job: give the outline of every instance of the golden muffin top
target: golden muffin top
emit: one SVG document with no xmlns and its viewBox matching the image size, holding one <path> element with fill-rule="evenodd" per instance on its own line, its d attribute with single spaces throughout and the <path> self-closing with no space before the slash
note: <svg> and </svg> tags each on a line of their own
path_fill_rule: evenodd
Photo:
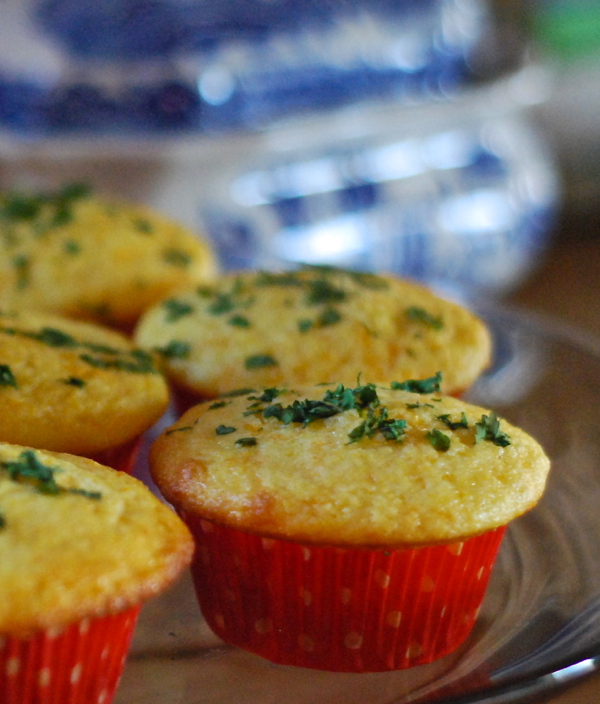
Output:
<svg viewBox="0 0 600 704">
<path fill-rule="evenodd" d="M 30 308 L 130 328 L 144 310 L 176 289 L 209 281 L 216 275 L 215 258 L 207 243 L 180 225 L 143 206 L 95 197 L 83 186 L 72 186 L 55 193 L 30 195 L 18 193 L 0 195 L 0 308 Z"/>
<path fill-rule="evenodd" d="M 5 313 L 0 310 L 0 441 L 32 446 L 53 451 L 92 454 L 121 445 L 148 429 L 164 412 L 168 404 L 168 389 L 165 379 L 158 371 L 150 354 L 139 349 L 124 335 L 92 323 L 71 320 L 43 313 L 21 312 Z"/>
<path fill-rule="evenodd" d="M 490 337 L 484 324 L 465 308 L 437 296 L 422 286 L 392 277 L 353 272 L 325 267 L 311 267 L 298 271 L 283 273 L 248 272 L 228 275 L 212 286 L 203 286 L 167 299 L 144 313 L 134 336 L 141 346 L 158 350 L 163 358 L 165 371 L 175 385 L 209 399 L 231 389 L 248 386 L 302 385 L 338 380 L 351 385 L 360 373 L 373 382 L 384 381 L 394 378 L 421 378 L 443 371 L 445 392 L 454 393 L 467 388 L 488 363 L 490 356 Z"/>
<path fill-rule="evenodd" d="M 94 617 L 116 612 L 137 604 L 165 589 L 191 560 L 192 541 L 188 531 L 177 516 L 136 479 L 83 458 L 0 443 L 0 619 L 0 633 L 17 633 L 62 625 L 88 617 Z"/>
<path fill-rule="evenodd" d="M 268 536 L 310 543 L 344 546 L 416 546 L 461 540 L 503 525 L 534 506 L 542 494 L 550 464 L 541 447 L 523 431 L 496 417 L 493 412 L 438 393 L 439 375 L 425 380 L 396 383 L 387 388 L 366 384 L 351 388 L 340 385 L 317 385 L 292 391 L 270 388 L 228 396 L 196 406 L 157 438 L 151 449 L 150 462 L 153 478 L 167 499 L 179 508 L 219 523 Z"/>
</svg>

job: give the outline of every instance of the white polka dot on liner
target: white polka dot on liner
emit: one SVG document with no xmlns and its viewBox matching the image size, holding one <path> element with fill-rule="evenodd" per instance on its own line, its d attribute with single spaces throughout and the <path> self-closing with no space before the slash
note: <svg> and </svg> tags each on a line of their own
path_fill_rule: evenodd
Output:
<svg viewBox="0 0 600 704">
<path fill-rule="evenodd" d="M 77 663 L 72 669 L 70 675 L 70 680 L 71 684 L 76 684 L 80 679 L 82 671 L 82 663 Z"/>
<path fill-rule="evenodd" d="M 214 532 L 214 528 L 213 524 L 207 521 L 202 519 L 200 522 L 200 526 L 203 532 L 206 533 L 212 533 Z"/>
<path fill-rule="evenodd" d="M 265 619 L 258 619 L 254 625 L 255 631 L 259 634 L 263 635 L 267 633 L 272 630 L 272 622 L 267 618 Z"/>
<path fill-rule="evenodd" d="M 402 617 L 402 613 L 399 611 L 389 611 L 386 616 L 386 623 L 393 628 L 398 628 L 400 625 Z"/>
<path fill-rule="evenodd" d="M 273 548 L 274 544 L 274 540 L 269 538 L 263 538 L 261 541 L 262 546 L 264 550 L 269 550 Z"/>
<path fill-rule="evenodd" d="M 89 629 L 90 623 L 89 619 L 86 618 L 81 621 L 79 625 L 79 633 L 81 634 L 85 634 L 87 633 Z"/>
<path fill-rule="evenodd" d="M 304 561 L 309 561 L 312 556 L 312 552 L 310 548 L 304 547 L 303 550 L 303 557 Z"/>
<path fill-rule="evenodd" d="M 97 704 L 105 704 L 108 698 L 108 693 L 107 691 L 103 689 L 98 695 Z"/>
<path fill-rule="evenodd" d="M 481 567 L 477 573 L 477 578 L 479 581 L 482 577 L 484 573 L 484 567 Z"/>
<path fill-rule="evenodd" d="M 300 593 L 300 597 L 303 602 L 305 606 L 309 606 L 312 604 L 313 598 L 312 592 L 309 592 L 311 591 L 305 589 L 301 589 Z"/>
<path fill-rule="evenodd" d="M 459 556 L 462 552 L 463 551 L 464 543 L 460 542 L 458 543 L 449 544 L 447 548 L 449 553 L 455 556 Z"/>
<path fill-rule="evenodd" d="M 7 677 L 14 677 L 19 671 L 21 666 L 21 662 L 19 658 L 15 657 L 11 657 L 6 661 L 5 670 Z"/>
<path fill-rule="evenodd" d="M 390 581 L 390 575 L 384 571 L 379 569 L 375 571 L 373 578 L 376 584 L 378 584 L 381 588 L 385 589 L 389 587 Z"/>
<path fill-rule="evenodd" d="M 49 627 L 45 632 L 46 637 L 51 640 L 53 640 L 60 636 L 64 632 L 64 628 L 60 627 Z"/>
<path fill-rule="evenodd" d="M 42 688 L 46 687 L 50 684 L 52 673 L 49 667 L 44 667 L 39 671 L 38 676 L 38 686 Z"/>
<path fill-rule="evenodd" d="M 349 604 L 352 598 L 352 590 L 349 588 L 343 588 L 341 594 L 341 600 L 344 605 L 345 605 Z"/>
<path fill-rule="evenodd" d="M 209 566 L 211 561 L 209 549 L 205 546 L 201 546 L 198 552 L 199 554 L 200 559 L 205 566 Z"/>
<path fill-rule="evenodd" d="M 433 592 L 435 588 L 435 582 L 429 575 L 425 575 L 421 583 L 421 591 L 426 593 Z"/>
<path fill-rule="evenodd" d="M 421 645 L 413 641 L 409 646 L 406 651 L 406 657 L 409 659 L 413 659 L 422 655 L 423 649 Z"/>
<path fill-rule="evenodd" d="M 344 641 L 344 646 L 348 649 L 357 650 L 362 646 L 363 640 L 363 636 L 357 632 L 350 632 L 345 636 Z"/>
<path fill-rule="evenodd" d="M 315 642 L 311 637 L 306 634 L 301 634 L 298 638 L 298 644 L 300 648 L 306 652 L 312 652 L 315 647 Z"/>
<path fill-rule="evenodd" d="M 110 648 L 107 646 L 102 650 L 101 655 L 101 660 L 105 660 L 109 655 L 110 651 Z"/>
</svg>

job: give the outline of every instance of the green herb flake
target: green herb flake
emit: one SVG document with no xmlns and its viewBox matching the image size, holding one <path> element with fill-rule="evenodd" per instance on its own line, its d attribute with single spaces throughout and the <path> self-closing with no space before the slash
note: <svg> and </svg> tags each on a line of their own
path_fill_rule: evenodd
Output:
<svg viewBox="0 0 600 704">
<path fill-rule="evenodd" d="M 3 515 L 0 512 L 0 529 L 2 529 L 6 527 L 6 521 Z"/>
<path fill-rule="evenodd" d="M 451 442 L 451 438 L 445 433 L 438 429 L 434 429 L 426 432 L 425 436 L 433 447 L 438 451 L 442 452 L 446 452 L 450 448 Z"/>
<path fill-rule="evenodd" d="M 313 321 L 309 319 L 300 319 L 302 320 L 298 320 L 298 329 L 300 333 L 305 333 L 312 329 L 314 325 Z"/>
<path fill-rule="evenodd" d="M 441 330 L 444 326 L 443 320 L 442 316 L 435 316 L 424 309 L 413 305 L 406 310 L 406 314 L 409 320 L 423 324 L 435 330 Z"/>
<path fill-rule="evenodd" d="M 255 355 L 252 355 L 246 358 L 245 363 L 245 369 L 250 370 L 274 366 L 278 366 L 278 362 L 269 354 L 259 354 Z"/>
<path fill-rule="evenodd" d="M 335 286 L 328 280 L 323 278 L 319 278 L 308 283 L 309 290 L 306 299 L 307 305 L 316 305 L 324 303 L 341 302 L 345 301 L 347 297 L 346 291 L 340 288 Z"/>
<path fill-rule="evenodd" d="M 237 327 L 246 328 L 250 327 L 250 323 L 248 319 L 244 316 L 240 315 L 234 315 L 228 320 L 228 324 Z"/>
<path fill-rule="evenodd" d="M 51 347 L 60 347 L 73 348 L 78 346 L 77 341 L 70 335 L 58 329 L 49 327 L 45 327 L 36 333 L 25 333 L 25 336 L 38 341 Z"/>
<path fill-rule="evenodd" d="M 0 386 L 6 386 L 15 388 L 19 388 L 17 382 L 9 366 L 4 364 L 0 364 Z"/>
<path fill-rule="evenodd" d="M 193 306 L 188 303 L 180 301 L 176 299 L 170 299 L 163 302 L 162 307 L 166 310 L 165 322 L 174 322 L 185 316 L 192 314 L 194 310 Z"/>
<path fill-rule="evenodd" d="M 225 435 L 233 433 L 237 431 L 237 428 L 230 426 L 223 425 L 219 425 L 216 429 L 216 434 L 219 435 Z"/>
<path fill-rule="evenodd" d="M 247 448 L 248 447 L 252 447 L 257 445 L 257 439 L 254 437 L 244 437 L 236 440 L 234 446 Z"/>
<path fill-rule="evenodd" d="M 137 218 L 139 219 L 134 220 L 133 224 L 136 230 L 141 233 L 146 235 L 148 234 L 152 234 L 154 230 L 151 223 L 147 220 L 142 218 Z"/>
<path fill-rule="evenodd" d="M 505 447 L 511 445 L 511 440 L 508 434 L 500 430 L 500 421 L 494 412 L 489 415 L 483 414 L 480 421 L 475 424 L 475 442 L 477 443 L 484 440 L 489 441 L 498 446 Z"/>
<path fill-rule="evenodd" d="M 468 428 L 468 421 L 465 413 L 462 412 L 460 420 L 456 421 L 452 421 L 449 414 L 445 414 L 435 417 L 442 422 L 451 430 L 464 429 Z"/>
<path fill-rule="evenodd" d="M 230 312 L 236 307 L 231 294 L 225 293 L 217 293 L 215 299 L 208 307 L 208 312 L 213 315 L 221 315 Z"/>
<path fill-rule="evenodd" d="M 218 401 L 211 404 L 208 408 L 208 410 L 213 410 L 225 407 L 228 405 L 228 401 Z"/>
<path fill-rule="evenodd" d="M 390 387 L 394 390 L 402 390 L 420 394 L 428 394 L 440 391 L 442 376 L 441 372 L 437 372 L 434 376 L 421 380 L 407 380 L 403 382 L 392 382 Z"/>
<path fill-rule="evenodd" d="M 67 254 L 73 256 L 80 254 L 81 249 L 80 245 L 77 241 L 73 240 L 66 240 L 63 244 L 63 251 Z"/>
<path fill-rule="evenodd" d="M 25 255 L 17 255 L 12 260 L 12 264 L 16 271 L 17 275 L 17 280 L 16 285 L 17 289 L 22 290 L 28 286 L 29 282 L 30 259 Z"/>
<path fill-rule="evenodd" d="M 85 387 L 86 383 L 85 381 L 77 377 L 71 377 L 73 376 L 67 378 L 59 380 L 64 384 L 78 388 L 82 388 Z"/>
<path fill-rule="evenodd" d="M 258 273 L 254 280 L 254 285 L 261 287 L 269 286 L 298 287 L 302 287 L 302 282 L 294 272 L 272 273 L 273 272 L 262 272 Z"/>
<path fill-rule="evenodd" d="M 168 436 L 175 433 L 180 432 L 185 432 L 193 430 L 193 426 L 183 426 L 181 427 L 175 428 L 171 428 L 165 431 L 165 436 Z"/>
<path fill-rule="evenodd" d="M 335 324 L 339 322 L 342 318 L 341 314 L 336 310 L 332 308 L 327 308 L 318 318 L 318 324 L 321 326 L 327 326 Z"/>
<path fill-rule="evenodd" d="M 249 388 L 239 388 L 220 394 L 220 398 L 230 398 L 242 396 L 246 396 L 249 394 L 255 393 L 257 389 Z"/>
<path fill-rule="evenodd" d="M 54 495 L 67 493 L 80 495 L 86 498 L 97 500 L 101 498 L 100 492 L 92 492 L 76 488 L 65 488 L 58 485 L 54 476 L 56 469 L 43 464 L 32 450 L 24 450 L 16 461 L 0 462 L 0 466 L 8 472 L 11 480 L 22 483 L 31 483 L 41 494 Z"/>
<path fill-rule="evenodd" d="M 192 257 L 184 251 L 174 248 L 170 248 L 163 251 L 163 260 L 168 264 L 181 268 L 186 268 L 192 263 Z"/>
<path fill-rule="evenodd" d="M 176 340 L 171 340 L 165 347 L 156 347 L 154 350 L 167 359 L 185 359 L 189 358 L 191 350 L 191 346 L 188 342 Z"/>
</svg>

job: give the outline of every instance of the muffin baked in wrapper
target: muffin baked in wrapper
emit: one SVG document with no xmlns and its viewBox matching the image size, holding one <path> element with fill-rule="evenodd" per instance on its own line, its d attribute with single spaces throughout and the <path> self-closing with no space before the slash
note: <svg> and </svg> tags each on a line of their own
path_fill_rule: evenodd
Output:
<svg viewBox="0 0 600 704">
<path fill-rule="evenodd" d="M 428 663 L 456 650 L 468 636 L 476 619 L 507 524 L 536 504 L 543 491 L 550 463 L 535 439 L 486 410 L 452 397 L 369 385 L 349 389 L 336 384 L 240 394 L 196 406 L 158 437 L 150 449 L 151 476 L 192 532 L 197 546 L 191 567 L 201 610 L 209 626 L 226 642 L 280 664 L 345 672 L 372 672 L 400 669 Z"/>
</svg>

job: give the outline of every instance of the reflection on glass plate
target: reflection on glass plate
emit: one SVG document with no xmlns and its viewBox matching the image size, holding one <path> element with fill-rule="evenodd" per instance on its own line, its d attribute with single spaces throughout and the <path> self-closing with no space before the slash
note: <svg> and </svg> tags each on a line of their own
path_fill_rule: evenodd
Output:
<svg viewBox="0 0 600 704">
<path fill-rule="evenodd" d="M 510 524 L 477 625 L 466 643 L 457 652 L 434 663 L 404 671 L 360 675 L 332 673 L 278 666 L 223 644 L 202 621 L 189 579 L 184 579 L 167 594 L 146 605 L 142 613 L 130 657 L 115 704 L 273 704 L 284 698 L 287 704 L 450 704 L 518 702 L 594 670 L 600 665 L 600 522 L 600 435 L 597 426 L 600 415 L 600 353 L 579 342 L 571 334 L 517 313 L 494 309 L 481 311 L 494 333 L 496 354 L 492 366 L 468 394 L 468 400 L 495 409 L 501 416 L 527 430 L 543 444 L 553 462 L 548 489 L 537 508 Z"/>
</svg>

